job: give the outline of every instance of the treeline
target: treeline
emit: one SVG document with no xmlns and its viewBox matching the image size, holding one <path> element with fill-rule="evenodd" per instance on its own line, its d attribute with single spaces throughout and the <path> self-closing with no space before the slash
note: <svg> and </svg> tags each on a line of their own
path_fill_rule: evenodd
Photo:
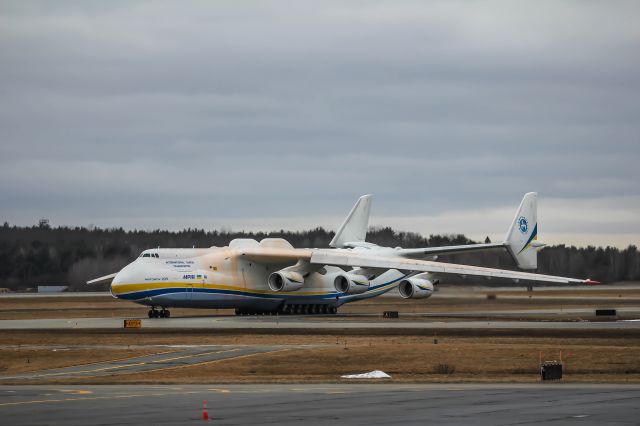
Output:
<svg viewBox="0 0 640 426">
<path fill-rule="evenodd" d="M 300 232 L 280 231 L 267 233 L 259 232 L 208 231 L 197 229 L 187 229 L 175 232 L 162 230 L 148 231 L 75 227 L 50 227 L 45 223 L 31 227 L 16 227 L 6 223 L 0 229 L 0 287 L 16 290 L 22 290 L 40 285 L 67 285 L 76 290 L 86 290 L 85 282 L 90 279 L 117 271 L 138 256 L 142 250 L 157 247 L 197 247 L 226 246 L 233 238 L 252 238 L 258 240 L 269 237 L 285 238 L 296 247 L 326 248 L 333 236 L 333 232 L 320 228 Z M 578 248 L 561 245 L 543 248 L 539 255 L 539 273 L 594 279 L 606 282 L 629 280 L 640 280 L 640 255 L 634 245 L 622 250 L 615 248 Z M 388 227 L 371 229 L 366 240 L 380 245 L 394 247 L 398 246 L 407 248 L 465 244 L 474 242 L 462 235 L 434 235 L 424 237 L 416 233 L 395 231 Z M 464 263 L 497 268 L 516 269 L 509 255 L 502 251 L 443 256 L 439 260 L 458 263 Z"/>
</svg>

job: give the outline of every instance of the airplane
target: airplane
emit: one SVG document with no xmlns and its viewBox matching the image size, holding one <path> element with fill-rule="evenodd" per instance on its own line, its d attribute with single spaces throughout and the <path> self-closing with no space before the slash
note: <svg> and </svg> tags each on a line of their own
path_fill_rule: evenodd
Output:
<svg viewBox="0 0 640 426">
<path fill-rule="evenodd" d="M 525 194 L 503 242 L 409 249 L 385 247 L 365 242 L 372 202 L 371 194 L 360 197 L 330 242 L 330 248 L 295 248 L 283 238 L 265 238 L 259 242 L 253 239 L 234 239 L 226 247 L 194 248 L 161 248 L 144 250 L 138 258 L 116 273 L 91 280 L 86 284 L 110 283 L 111 293 L 114 297 L 149 306 L 148 318 L 170 318 L 170 307 L 219 309 L 224 308 L 235 309 L 236 315 L 275 314 L 335 314 L 341 305 L 378 296 L 396 288 L 403 299 L 427 299 L 434 293 L 434 285 L 451 276 L 471 276 L 563 284 L 599 284 L 595 281 L 442 262 L 437 261 L 439 255 L 491 250 L 506 250 L 521 270 L 537 269 L 537 252 L 544 244 L 538 241 L 537 192 Z"/>
</svg>

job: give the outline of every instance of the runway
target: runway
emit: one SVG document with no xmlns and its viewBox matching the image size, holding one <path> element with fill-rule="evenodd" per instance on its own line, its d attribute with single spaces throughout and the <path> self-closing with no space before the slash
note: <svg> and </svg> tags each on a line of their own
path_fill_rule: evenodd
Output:
<svg viewBox="0 0 640 426">
<path fill-rule="evenodd" d="M 160 353 L 136 357 L 73 366 L 64 368 L 44 370 L 28 373 L 0 376 L 0 381 L 10 380 L 13 382 L 35 380 L 54 380 L 76 378 L 81 378 L 152 372 L 190 366 L 194 366 L 213 362 L 263 353 L 305 348 L 313 348 L 313 345 L 281 345 L 275 346 L 253 345 L 249 346 L 243 345 L 201 345 L 173 346 L 164 345 L 157 346 Z"/>
<path fill-rule="evenodd" d="M 129 425 L 148 424 L 167 425 L 191 423 L 201 423 L 203 400 L 207 401 L 210 423 L 227 425 L 270 424 L 289 424 L 324 425 L 328 423 L 372 425 L 401 424 L 492 425 L 567 424 L 594 425 L 637 424 L 640 414 L 640 385 L 575 385 L 571 384 L 493 385 L 444 385 L 350 384 L 301 385 L 119 386 L 0 386 L 0 414 L 3 424 L 20 425 Z"/>
<path fill-rule="evenodd" d="M 495 320 L 449 320 L 445 321 L 425 318 L 421 319 L 411 314 L 401 314 L 401 319 L 384 319 L 379 315 L 363 315 L 317 316 L 257 316 L 239 317 L 233 316 L 189 317 L 162 319 L 142 319 L 142 328 L 149 329 L 208 329 L 231 330 L 316 330 L 397 329 L 427 330 L 438 329 L 456 330 L 463 329 L 505 329 L 574 330 L 640 330 L 640 322 L 634 321 L 537 321 Z M 32 330 L 83 329 L 123 329 L 123 318 L 63 318 L 61 319 L 42 319 L 0 320 L 0 330 Z M 461 315 L 478 316 L 478 313 L 466 313 Z M 441 318 L 444 314 L 432 314 Z"/>
</svg>

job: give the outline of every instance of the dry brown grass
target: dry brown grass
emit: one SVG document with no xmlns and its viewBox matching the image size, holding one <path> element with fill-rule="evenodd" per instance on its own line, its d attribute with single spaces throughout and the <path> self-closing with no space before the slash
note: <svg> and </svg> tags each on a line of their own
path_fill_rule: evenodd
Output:
<svg viewBox="0 0 640 426">
<path fill-rule="evenodd" d="M 529 342 L 522 341 L 482 342 L 463 339 L 447 339 L 436 344 L 424 342 L 404 342 L 393 339 L 387 341 L 375 339 L 351 342 L 347 339 L 346 349 L 343 341 L 329 348 L 286 351 L 206 364 L 200 366 L 152 373 L 145 375 L 132 375 L 121 379 L 127 382 L 187 381 L 197 383 L 228 382 L 329 382 L 338 380 L 340 375 L 375 370 L 383 370 L 392 376 L 392 381 L 411 382 L 427 382 L 447 380 L 472 381 L 482 380 L 509 381 L 527 381 L 538 380 L 539 351 L 544 351 L 546 359 L 558 359 L 561 349 L 565 355 L 567 379 L 586 379 L 596 381 L 603 377 L 615 377 L 615 381 L 640 381 L 640 346 L 627 346 L 624 341 L 603 341 L 596 346 L 551 339 Z M 434 370 L 444 363 L 454 370 L 453 374 L 443 374 Z"/>
<path fill-rule="evenodd" d="M 540 350 L 544 352 L 544 359 L 558 359 L 561 350 L 565 361 L 565 381 L 640 382 L 640 338 L 588 338 L 470 337 L 438 336 L 438 344 L 433 344 L 433 337 L 417 336 L 352 336 L 257 335 L 193 337 L 187 334 L 172 343 L 241 344 L 305 344 L 324 345 L 320 347 L 287 350 L 140 374 L 136 374 L 64 380 L 60 379 L 50 383 L 254 383 L 334 382 L 340 381 L 339 375 L 380 369 L 391 375 L 394 382 L 529 382 L 540 380 L 537 374 Z M 67 352 L 73 356 L 64 360 L 82 363 L 88 362 L 82 354 L 94 361 L 95 353 L 74 350 Z M 143 334 L 135 337 L 135 342 L 141 344 L 156 342 L 163 336 Z M 41 360 L 40 366 L 49 365 L 50 350 L 33 356 Z M 98 339 L 101 344 L 121 342 L 122 337 L 134 338 L 130 336 L 110 336 L 106 339 Z M 108 358 L 129 354 L 133 357 L 133 352 L 114 351 L 104 355 Z M 445 374 L 437 369 L 440 364 L 449 366 L 452 374 Z M 6 351 L 0 349 L 0 359 L 5 360 Z M 19 363 L 25 361 L 17 357 L 13 362 Z"/>
<path fill-rule="evenodd" d="M 59 349 L 55 348 L 49 349 L 17 348 L 6 348 L 0 349 L 0 375 L 9 375 L 26 372 L 88 364 L 90 363 L 135 357 L 160 352 L 162 350 L 155 348 L 142 349 L 138 348 L 129 350 L 127 349 L 78 349 L 70 348 Z"/>
</svg>

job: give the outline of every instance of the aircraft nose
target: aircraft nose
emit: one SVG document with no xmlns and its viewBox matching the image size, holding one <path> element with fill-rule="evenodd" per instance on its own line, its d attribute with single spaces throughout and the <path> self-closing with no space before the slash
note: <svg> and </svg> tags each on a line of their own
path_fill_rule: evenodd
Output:
<svg viewBox="0 0 640 426">
<path fill-rule="evenodd" d="M 121 285 L 123 281 L 122 278 L 122 271 L 116 274 L 112 281 L 110 285 L 110 291 L 111 295 L 115 298 L 118 298 L 118 293 L 117 289 L 119 285 Z"/>
<path fill-rule="evenodd" d="M 133 268 L 131 263 L 117 273 L 113 279 L 110 286 L 110 292 L 113 297 L 120 298 L 124 291 L 124 287 L 128 284 L 132 284 L 131 278 Z"/>
</svg>

